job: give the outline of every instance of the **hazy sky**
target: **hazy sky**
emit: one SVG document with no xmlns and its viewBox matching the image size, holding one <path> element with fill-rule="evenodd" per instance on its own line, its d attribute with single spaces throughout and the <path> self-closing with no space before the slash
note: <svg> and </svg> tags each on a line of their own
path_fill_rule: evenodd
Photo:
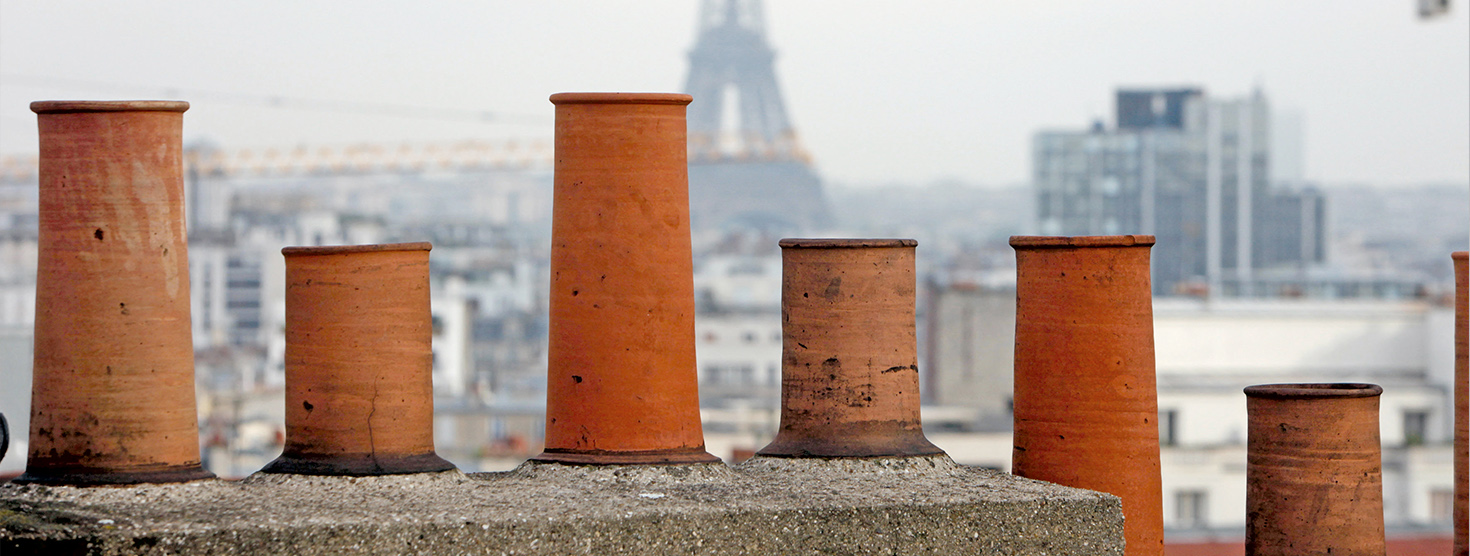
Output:
<svg viewBox="0 0 1470 556">
<path fill-rule="evenodd" d="M 764 11 L 789 114 L 825 178 L 839 183 L 922 182 L 952 178 L 985 185 L 1024 182 L 1029 175 L 1031 135 L 1040 128 L 1082 128 L 1095 118 L 1110 118 L 1112 91 L 1119 86 L 1199 85 L 1215 96 L 1241 96 L 1259 85 L 1275 108 L 1301 112 L 1305 124 L 1305 176 L 1327 183 L 1470 182 L 1470 0 L 1454 0 L 1450 16 L 1420 22 L 1413 0 L 1341 0 L 873 1 L 767 0 Z M 695 34 L 697 0 L 425 1 L 160 1 L 0 0 L 0 154 L 35 152 L 35 120 L 27 103 L 44 99 L 178 98 L 192 102 L 185 119 L 186 140 L 207 138 L 226 148 L 550 137 L 552 108 L 546 97 L 558 91 L 679 91 Z M 365 104 L 453 109 L 439 118 L 383 115 Z M 333 101 L 340 112 L 288 99 L 277 109 L 264 104 L 271 97 Z M 505 116 L 498 124 L 463 119 L 480 110 Z"/>
</svg>

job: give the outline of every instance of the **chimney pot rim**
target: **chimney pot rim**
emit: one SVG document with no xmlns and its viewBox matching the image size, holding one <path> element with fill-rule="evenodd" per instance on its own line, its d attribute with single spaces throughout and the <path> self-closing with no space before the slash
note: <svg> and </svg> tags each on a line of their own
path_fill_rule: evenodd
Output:
<svg viewBox="0 0 1470 556">
<path fill-rule="evenodd" d="M 112 101 L 58 100 L 60 101 L 37 101 L 30 103 L 30 109 L 37 114 L 54 114 L 100 112 L 154 111 L 161 112 L 183 112 L 189 109 L 189 103 L 184 101 L 152 100 Z"/>
<path fill-rule="evenodd" d="M 1384 391 L 1380 385 L 1365 383 L 1284 383 L 1282 384 L 1268 384 L 1248 386 L 1243 390 L 1247 397 L 1271 399 L 1319 399 L 1377 397 Z"/>
<path fill-rule="evenodd" d="M 431 242 L 409 242 L 403 243 L 357 245 L 311 246 L 290 246 L 283 248 L 281 252 L 285 256 L 315 256 L 370 252 L 413 251 L 429 251 L 433 248 Z"/>
<path fill-rule="evenodd" d="M 552 104 L 557 105 L 588 104 L 636 104 L 659 105 L 689 105 L 693 99 L 691 95 L 679 93 L 621 92 L 564 92 L 551 95 L 549 99 Z"/>
<path fill-rule="evenodd" d="M 917 246 L 917 241 L 913 239 L 863 238 L 782 238 L 778 243 L 780 248 L 819 249 L 848 248 L 911 248 Z"/>
<path fill-rule="evenodd" d="M 1091 247 L 1148 247 L 1155 244 L 1155 236 L 1135 234 L 1129 235 L 1095 236 L 1011 236 L 1008 243 L 1014 248 L 1068 248 Z"/>
</svg>

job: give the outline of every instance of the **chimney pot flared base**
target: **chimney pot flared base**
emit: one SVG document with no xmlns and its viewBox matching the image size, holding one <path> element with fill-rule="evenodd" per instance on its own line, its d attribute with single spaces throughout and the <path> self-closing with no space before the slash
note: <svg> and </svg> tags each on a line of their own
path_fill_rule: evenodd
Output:
<svg viewBox="0 0 1470 556">
<path fill-rule="evenodd" d="M 28 471 L 12 480 L 16 484 L 33 484 L 49 486 L 104 486 L 127 485 L 147 483 L 178 483 L 217 478 L 215 474 L 205 469 L 198 464 L 157 469 L 122 472 L 110 470 L 87 468 L 72 468 L 49 466 L 43 471 L 36 472 Z"/>
<path fill-rule="evenodd" d="M 721 459 L 709 453 L 701 447 L 691 450 L 623 451 L 619 452 L 605 451 L 583 451 L 547 450 L 541 454 L 530 459 L 534 461 L 581 465 L 665 464 L 704 463 L 721 462 Z"/>
<path fill-rule="evenodd" d="M 331 475 L 364 476 L 404 474 L 446 471 L 457 469 L 456 466 L 433 453 L 413 455 L 374 456 L 369 454 L 323 456 L 295 455 L 283 455 L 261 469 L 259 473 L 293 474 L 304 475 Z"/>
</svg>

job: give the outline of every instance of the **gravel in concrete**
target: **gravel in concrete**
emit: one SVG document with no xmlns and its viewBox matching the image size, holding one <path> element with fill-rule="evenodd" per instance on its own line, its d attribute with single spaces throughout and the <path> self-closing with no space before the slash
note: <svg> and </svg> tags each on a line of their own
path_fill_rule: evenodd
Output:
<svg viewBox="0 0 1470 556">
<path fill-rule="evenodd" d="M 1019 478 L 999 472 L 957 465 L 943 455 L 905 458 L 847 459 L 793 459 L 758 457 L 732 468 L 721 463 L 659 466 L 582 466 L 529 462 L 510 472 L 465 475 L 457 471 L 380 477 L 331 477 L 257 474 L 242 481 L 209 480 L 183 484 L 82 488 L 0 484 L 0 553 L 11 554 L 343 554 L 942 554 L 1075 555 L 1122 554 L 1122 515 L 1117 497 Z"/>
</svg>

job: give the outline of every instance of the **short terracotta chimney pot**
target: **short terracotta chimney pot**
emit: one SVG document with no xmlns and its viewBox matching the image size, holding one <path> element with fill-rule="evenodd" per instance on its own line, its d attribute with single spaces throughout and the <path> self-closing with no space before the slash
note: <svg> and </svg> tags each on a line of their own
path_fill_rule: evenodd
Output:
<svg viewBox="0 0 1470 556">
<path fill-rule="evenodd" d="M 1162 492 L 1149 259 L 1153 235 L 1063 237 L 1015 236 L 1009 240 L 1017 255 L 1017 303 L 1015 353 L 1013 474 L 1024 477 L 1113 494 L 1122 498 L 1127 555 L 1163 555 Z"/>
<path fill-rule="evenodd" d="M 433 327 L 430 306 L 429 243 L 283 248 L 286 266 L 286 436 L 283 454 L 261 472 L 321 475 L 378 475 L 441 471 L 455 467 L 435 454 L 433 433 L 432 342 Z"/>
<path fill-rule="evenodd" d="M 944 453 L 926 439 L 921 428 L 915 316 L 915 241 L 907 239 L 784 239 L 779 242 L 783 257 L 782 325 L 783 329 L 782 403 L 781 425 L 774 441 L 757 453 L 764 456 L 797 457 L 876 457 L 930 455 Z"/>
<path fill-rule="evenodd" d="M 1385 548 L 1379 421 L 1379 398 L 1383 388 L 1372 384 L 1273 384 L 1245 387 L 1248 410 L 1246 552 L 1248 556 L 1327 554 L 1347 556 L 1383 556 Z"/>
<path fill-rule="evenodd" d="M 190 481 L 214 476 L 201 467 L 196 410 L 181 145 L 182 115 L 189 103 L 173 101 L 49 101 L 31 103 L 39 123 L 39 245 L 29 451 L 26 471 L 16 483 L 87 485 Z"/>
<path fill-rule="evenodd" d="M 692 98 L 682 94 L 636 93 L 563 93 L 550 96 L 556 112 L 547 417 L 545 451 L 535 460 L 585 464 L 647 464 L 719 461 L 705 451 L 700 419 L 695 354 L 692 248 L 689 224 L 686 109 Z"/>
</svg>

